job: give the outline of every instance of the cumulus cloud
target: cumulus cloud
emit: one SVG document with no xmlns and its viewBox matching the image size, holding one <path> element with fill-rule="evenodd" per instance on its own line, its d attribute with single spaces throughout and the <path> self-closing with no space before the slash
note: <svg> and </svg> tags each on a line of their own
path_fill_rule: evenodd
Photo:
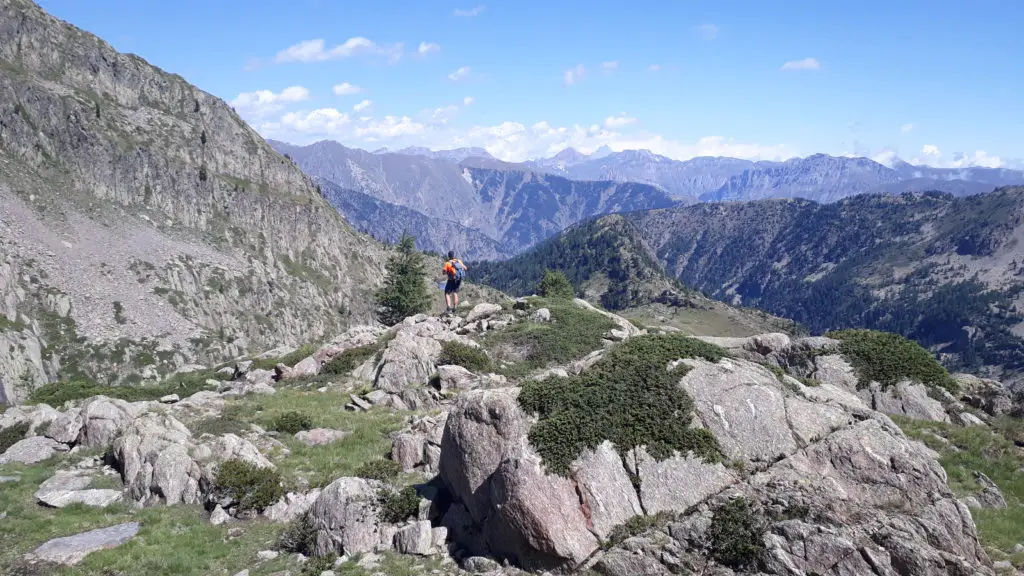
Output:
<svg viewBox="0 0 1024 576">
<path fill-rule="evenodd" d="M 716 25 L 707 23 L 709 24 L 702 24 L 695 27 L 695 30 L 700 37 L 705 40 L 713 40 L 717 38 L 719 33 L 719 29 Z"/>
<path fill-rule="evenodd" d="M 275 93 L 269 90 L 263 90 L 241 93 L 235 98 L 230 103 L 243 117 L 260 118 L 283 109 L 287 103 L 301 102 L 309 99 L 309 90 L 301 86 L 293 86 L 284 89 L 279 93 Z"/>
<path fill-rule="evenodd" d="M 342 129 L 351 123 L 350 116 L 333 108 L 322 108 L 307 112 L 290 112 L 281 117 L 280 124 L 281 126 L 294 132 L 331 135 L 332 134 L 342 134 Z"/>
<path fill-rule="evenodd" d="M 454 82 L 457 82 L 466 79 L 470 75 L 472 71 L 469 66 L 462 66 L 448 75 L 448 79 Z"/>
<path fill-rule="evenodd" d="M 620 115 L 607 117 L 604 121 L 604 125 L 606 128 L 613 129 L 619 128 L 636 123 L 638 119 L 626 116 L 624 112 L 619 114 Z"/>
<path fill-rule="evenodd" d="M 799 60 L 789 61 L 783 64 L 781 68 L 783 70 L 791 71 L 806 70 L 818 70 L 821 66 L 820 62 L 814 58 L 809 57 Z"/>
<path fill-rule="evenodd" d="M 937 145 L 927 144 L 922 147 L 921 156 L 911 159 L 910 164 L 922 164 L 939 168 L 962 168 L 975 167 L 996 168 L 1003 167 L 1006 163 L 998 156 L 992 156 L 982 149 L 969 154 L 960 152 L 956 153 L 950 158 L 945 156 Z"/>
<path fill-rule="evenodd" d="M 376 55 L 384 55 L 393 61 L 400 58 L 404 47 L 401 43 L 382 45 L 363 37 L 352 37 L 341 44 L 328 49 L 323 39 L 307 40 L 291 46 L 279 52 L 274 59 L 275 63 L 300 62 L 316 62 L 348 58 L 359 54 Z"/>
<path fill-rule="evenodd" d="M 914 127 L 914 124 L 910 123 L 906 123 L 901 126 L 901 132 L 904 133 L 908 133 L 912 131 Z"/>
<path fill-rule="evenodd" d="M 460 17 L 473 17 L 477 16 L 485 11 L 486 5 L 481 4 L 469 9 L 455 9 L 453 12 L 454 15 Z"/>
<path fill-rule="evenodd" d="M 360 112 L 365 110 L 371 106 L 372 106 L 372 101 L 368 99 L 364 99 L 358 103 L 353 106 L 353 110 L 356 112 Z"/>
<path fill-rule="evenodd" d="M 472 105 L 475 101 L 475 98 L 466 96 L 463 100 L 463 104 L 464 106 L 468 106 Z"/>
<path fill-rule="evenodd" d="M 563 72 L 563 83 L 567 86 L 575 84 L 581 81 L 585 75 L 585 68 L 583 64 L 578 64 L 576 67 L 568 69 Z"/>
<path fill-rule="evenodd" d="M 418 48 L 418 54 L 422 56 L 426 55 L 430 53 L 439 51 L 440 47 L 438 44 L 429 42 L 421 42 Z"/>
<path fill-rule="evenodd" d="M 362 88 L 356 85 L 351 84 L 348 82 L 344 82 L 333 86 L 333 93 L 340 96 L 353 95 L 361 92 Z"/>
<path fill-rule="evenodd" d="M 922 152 L 926 157 L 928 156 L 937 157 L 941 156 L 941 152 L 936 145 L 927 144 L 922 147 Z"/>
</svg>

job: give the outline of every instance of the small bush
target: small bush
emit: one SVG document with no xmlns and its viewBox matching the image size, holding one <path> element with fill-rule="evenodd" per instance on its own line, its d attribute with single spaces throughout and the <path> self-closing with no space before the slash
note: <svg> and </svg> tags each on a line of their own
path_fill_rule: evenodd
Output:
<svg viewBox="0 0 1024 576">
<path fill-rule="evenodd" d="M 20 440 L 24 439 L 29 430 L 30 426 L 30 422 L 23 422 L 6 428 L 0 429 L 0 455 Z"/>
<path fill-rule="evenodd" d="M 409 486 L 397 491 L 387 488 L 381 489 L 378 493 L 378 499 L 381 509 L 380 516 L 384 522 L 397 524 L 409 518 L 417 515 L 419 511 L 419 497 L 414 487 Z"/>
<path fill-rule="evenodd" d="M 337 375 L 346 375 L 350 373 L 360 365 L 374 355 L 379 349 L 378 345 L 374 344 L 365 346 L 347 349 L 342 352 L 323 365 L 321 369 L 321 373 Z"/>
<path fill-rule="evenodd" d="M 279 548 L 287 552 L 304 554 L 308 556 L 313 546 L 316 534 L 316 530 L 308 512 L 303 514 L 288 524 L 279 537 L 278 544 Z"/>
<path fill-rule="evenodd" d="M 743 498 L 736 498 L 716 508 L 708 533 L 712 557 L 718 562 L 735 570 L 755 569 L 764 554 L 763 535 L 766 528 L 764 520 L 755 514 L 747 500 Z"/>
<path fill-rule="evenodd" d="M 295 411 L 290 411 L 282 414 L 275 419 L 273 429 L 280 432 L 290 434 L 295 434 L 302 431 L 311 429 L 313 425 L 312 421 L 308 415 L 304 413 Z"/>
<path fill-rule="evenodd" d="M 616 526 L 612 529 L 605 544 L 605 548 L 613 546 L 631 537 L 639 535 L 655 527 L 664 525 L 672 519 L 673 515 L 667 511 L 663 511 L 653 515 L 638 515 L 631 518 L 624 523 Z"/>
<path fill-rule="evenodd" d="M 840 353 L 850 361 L 857 373 L 860 386 L 864 387 L 876 380 L 884 387 L 890 387 L 905 378 L 931 386 L 938 386 L 955 393 L 959 389 L 957 384 L 942 365 L 926 350 L 916 343 L 894 333 L 857 329 L 832 332 L 825 335 L 841 341 Z"/>
<path fill-rule="evenodd" d="M 215 482 L 218 496 L 231 498 L 238 506 L 240 510 L 245 511 L 251 510 L 260 511 L 275 503 L 284 495 L 279 472 L 275 469 L 258 467 L 244 460 L 234 459 L 223 462 L 218 469 Z"/>
<path fill-rule="evenodd" d="M 399 464 L 395 461 L 384 459 L 380 459 L 365 463 L 356 470 L 356 476 L 362 478 L 390 482 L 398 476 L 401 470 Z"/>
<path fill-rule="evenodd" d="M 537 288 L 537 294 L 543 297 L 552 298 L 571 299 L 575 297 L 575 292 L 571 283 L 563 272 L 559 270 L 547 270 L 544 275 Z"/>
<path fill-rule="evenodd" d="M 680 364 L 670 371 L 666 367 L 674 360 L 699 357 L 715 362 L 726 355 L 721 348 L 680 334 L 638 336 L 616 347 L 587 371 L 578 376 L 529 382 L 524 385 L 518 399 L 525 412 L 538 414 L 539 420 L 529 432 L 529 438 L 552 473 L 567 474 L 572 461 L 585 449 L 593 449 L 608 439 L 622 452 L 644 445 L 652 457 L 662 461 L 677 450 L 683 454 L 691 452 L 714 462 L 721 457 L 717 442 L 709 430 L 691 427 L 693 403 L 689 395 L 678 386 L 678 380 L 690 370 L 686 364 Z"/>
<path fill-rule="evenodd" d="M 154 400 L 170 394 L 178 394 L 182 399 L 199 391 L 212 389 L 206 382 L 211 379 L 220 379 L 220 376 L 211 371 L 198 372 L 175 375 L 156 385 L 138 386 L 114 386 L 99 384 L 90 380 L 80 379 L 52 382 L 34 390 L 28 400 L 27 404 L 38 404 L 42 403 L 58 407 L 69 401 L 79 400 L 100 395 L 132 402 Z"/>
<path fill-rule="evenodd" d="M 325 556 L 309 558 L 303 566 L 300 576 L 317 576 L 326 571 L 332 570 L 337 559 L 337 555 L 333 553 Z"/>
<path fill-rule="evenodd" d="M 461 366 L 473 372 L 484 372 L 489 370 L 491 366 L 491 360 L 483 350 L 479 348 L 473 347 L 454 341 L 444 341 L 441 345 L 442 350 L 439 358 L 437 362 L 438 365 L 456 365 Z"/>
</svg>

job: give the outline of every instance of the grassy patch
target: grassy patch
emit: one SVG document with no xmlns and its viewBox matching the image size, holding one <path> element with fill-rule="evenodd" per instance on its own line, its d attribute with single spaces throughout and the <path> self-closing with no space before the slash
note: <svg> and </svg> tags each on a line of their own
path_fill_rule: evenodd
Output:
<svg viewBox="0 0 1024 576">
<path fill-rule="evenodd" d="M 1 313 L 0 315 L 0 331 L 8 331 L 6 330 L 20 331 L 24 329 L 25 325 L 18 321 L 9 319 Z"/>
<path fill-rule="evenodd" d="M 367 360 L 376 354 L 380 349 L 380 345 L 373 344 L 365 346 L 347 349 L 342 352 L 323 365 L 321 369 L 321 373 L 336 375 L 346 375 L 350 373 Z"/>
<path fill-rule="evenodd" d="M 397 478 L 401 471 L 399 464 L 393 460 L 385 459 L 378 459 L 366 463 L 359 467 L 355 472 L 356 476 L 367 479 L 380 480 L 378 481 L 390 482 Z"/>
<path fill-rule="evenodd" d="M 226 410 L 230 409 L 232 417 L 244 422 L 256 424 L 269 430 L 283 413 L 295 411 L 308 415 L 314 427 L 337 429 L 352 432 L 347 436 L 332 444 L 309 447 L 289 436 L 279 438 L 290 451 L 288 455 L 274 461 L 288 485 L 301 484 L 303 480 L 313 486 L 323 486 L 340 477 L 353 475 L 364 463 L 387 457 L 390 452 L 392 442 L 387 435 L 401 428 L 404 419 L 384 407 L 365 412 L 350 412 L 343 409 L 344 405 L 350 401 L 347 394 L 338 392 L 319 392 L 294 389 L 278 389 L 277 394 L 233 400 Z"/>
<path fill-rule="evenodd" d="M 64 402 L 83 399 L 99 395 L 126 400 L 132 402 L 158 399 L 166 395 L 178 394 L 182 399 L 202 390 L 210 390 L 215 388 L 206 382 L 210 380 L 222 380 L 228 377 L 211 369 L 174 375 L 157 384 L 133 386 L 127 385 L 105 385 L 86 379 L 78 379 L 49 383 L 33 391 L 26 403 L 31 404 L 45 403 L 55 407 L 61 406 Z"/>
<path fill-rule="evenodd" d="M 712 557 L 721 564 L 737 570 L 752 569 L 756 567 L 765 551 L 762 538 L 766 525 L 765 521 L 752 510 L 749 502 L 742 498 L 736 498 L 721 505 L 715 510 L 709 532 Z"/>
<path fill-rule="evenodd" d="M 490 370 L 492 363 L 484 350 L 455 341 L 444 341 L 441 345 L 442 350 L 439 358 L 437 362 L 438 365 L 456 365 L 461 366 L 473 372 L 484 372 Z"/>
<path fill-rule="evenodd" d="M 656 459 L 666 459 L 676 450 L 684 454 L 690 451 L 713 461 L 720 457 L 717 442 L 708 430 L 691 428 L 693 400 L 677 386 L 679 379 L 690 369 L 682 363 L 670 371 L 666 369 L 670 362 L 683 358 L 702 358 L 716 362 L 727 354 L 721 348 L 686 336 L 672 334 L 636 337 L 618 345 L 581 376 L 526 382 L 518 399 L 525 411 L 539 414 L 539 422 L 530 430 L 529 438 L 552 472 L 566 474 L 573 460 L 585 449 L 592 449 L 608 439 L 622 452 L 643 444 Z"/>
<path fill-rule="evenodd" d="M 857 329 L 832 332 L 825 335 L 841 341 L 840 353 L 849 360 L 857 372 L 860 386 L 866 386 L 873 381 L 877 381 L 884 387 L 891 387 L 904 378 L 930 386 L 938 386 L 953 392 L 957 392 L 958 386 L 945 369 L 929 352 L 916 343 L 894 333 Z"/>
<path fill-rule="evenodd" d="M 31 425 L 28 421 L 5 428 L 0 429 L 0 455 L 13 445 L 24 438 L 28 431 Z"/>
<path fill-rule="evenodd" d="M 1020 470 L 1024 465 L 1024 454 L 1003 434 L 1019 429 L 1021 420 L 1007 417 L 997 422 L 993 430 L 983 426 L 959 427 L 949 424 L 893 416 L 892 418 L 908 436 L 921 441 L 940 454 L 940 463 L 946 471 L 950 488 L 960 496 L 976 493 L 980 488 L 974 479 L 974 471 L 983 472 L 998 486 L 1009 506 L 1004 510 L 988 509 L 971 511 L 983 543 L 997 548 L 1009 554 L 1017 543 L 1024 541 L 1024 475 Z"/>
<path fill-rule="evenodd" d="M 534 299 L 530 302 L 536 307 L 546 307 L 551 311 L 552 321 L 548 323 L 520 322 L 500 331 L 489 332 L 482 341 L 496 360 L 512 362 L 512 366 L 501 370 L 508 375 L 522 375 L 532 370 L 570 361 L 583 356 L 592 351 L 601 348 L 603 335 L 616 324 L 603 315 L 576 306 L 572 301 L 553 299 Z"/>
</svg>

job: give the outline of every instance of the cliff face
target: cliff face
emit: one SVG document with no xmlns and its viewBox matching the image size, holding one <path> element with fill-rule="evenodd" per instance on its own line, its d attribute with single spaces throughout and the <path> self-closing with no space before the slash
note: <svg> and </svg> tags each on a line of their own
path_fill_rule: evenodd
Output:
<svg viewBox="0 0 1024 576">
<path fill-rule="evenodd" d="M 139 380 L 196 361 L 207 361 L 273 346 L 315 340 L 352 322 L 369 320 L 373 307 L 370 295 L 380 274 L 385 251 L 373 240 L 354 231 L 321 196 L 317 187 L 292 163 L 275 152 L 222 101 L 132 55 L 120 54 L 100 39 L 51 16 L 25 0 L 0 0 L 0 315 L 0 401 L 10 401 L 47 380 L 81 375 L 104 380 Z"/>
</svg>

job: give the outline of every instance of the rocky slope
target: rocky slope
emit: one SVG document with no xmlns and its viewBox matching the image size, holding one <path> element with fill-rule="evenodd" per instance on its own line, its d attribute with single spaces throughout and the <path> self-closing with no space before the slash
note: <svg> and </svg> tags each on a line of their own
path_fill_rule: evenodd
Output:
<svg viewBox="0 0 1024 576">
<path fill-rule="evenodd" d="M 421 155 L 373 153 L 347 148 L 335 142 L 325 141 L 302 147 L 271 141 L 275 149 L 293 159 L 309 174 L 332 182 L 345 189 L 354 190 L 442 221 L 429 226 L 448 227 L 453 223 L 480 232 L 504 246 L 507 254 L 515 254 L 575 223 L 601 214 L 670 206 L 675 203 L 668 195 L 655 187 L 643 184 L 569 180 L 561 177 L 536 173 L 517 165 L 505 164 L 483 158 L 470 157 L 458 164 Z M 409 213 L 409 218 L 401 222 L 402 226 L 418 226 L 415 215 Z M 446 252 L 449 246 L 426 244 L 427 249 Z"/>
<path fill-rule="evenodd" d="M 866 327 L 895 331 L 914 339 L 940 353 L 947 364 L 1013 380 L 1024 366 L 1020 325 L 1024 319 L 1018 298 L 1023 284 L 1019 274 L 1024 188 L 1005 188 L 986 195 L 959 198 L 937 193 L 853 197 L 833 204 L 820 204 L 799 200 L 728 204 L 705 204 L 629 215 L 667 270 L 685 284 L 732 303 L 752 306 L 801 322 L 816 332 L 845 327 Z"/>
<path fill-rule="evenodd" d="M 101 397 L 84 398 L 59 409 L 43 405 L 9 408 L 0 418 L 0 481 L 10 484 L 0 503 L 18 511 L 19 533 L 1 537 L 1 568 L 47 570 L 60 563 L 76 566 L 77 574 L 108 573 L 125 565 L 148 569 L 183 552 L 193 559 L 178 574 L 235 573 L 267 574 L 282 570 L 371 570 L 387 562 L 386 572 L 485 573 L 497 576 L 531 573 L 665 574 L 980 575 L 1013 572 L 1004 550 L 979 538 L 979 522 L 1020 503 L 1012 493 L 976 470 L 977 484 L 954 489 L 935 452 L 902 431 L 919 423 L 990 435 L 1020 407 L 998 382 L 949 375 L 914 344 L 879 333 L 849 333 L 834 339 L 765 334 L 750 338 L 694 338 L 646 332 L 580 301 L 527 299 L 479 304 L 450 319 L 414 316 L 390 329 L 360 325 L 267 371 L 248 359 L 216 370 L 216 389 L 156 402 L 129 402 Z M 160 531 L 161 516 L 192 518 L 190 531 L 208 531 L 218 547 L 212 558 L 202 558 L 177 524 L 158 546 L 136 542 L 139 530 Z M 547 349 L 519 350 L 521 339 L 560 342 L 558 359 Z M 52 517 L 79 516 L 75 527 L 52 531 Z M 67 451 L 98 450 L 106 457 L 74 462 Z M 390 448 L 392 467 L 374 459 L 382 438 Z M 347 397 L 346 411 L 323 407 Z M 39 468 L 53 474 L 35 488 Z M 118 501 L 135 502 L 141 512 L 120 508 Z M 248 469 L 245 482 L 227 470 Z M 1001 528 L 1017 535 L 1013 522 Z"/>
<path fill-rule="evenodd" d="M 0 9 L 0 223 L 0 401 L 19 400 L 32 388 L 57 377 L 85 376 L 112 380 L 150 378 L 193 361 L 229 356 L 282 343 L 298 343 L 337 331 L 351 321 L 368 319 L 373 303 L 367 296 L 381 270 L 382 248 L 350 228 L 295 165 L 277 154 L 222 101 L 132 55 L 120 54 L 100 39 L 52 17 L 28 0 L 1 0 Z"/>
</svg>

